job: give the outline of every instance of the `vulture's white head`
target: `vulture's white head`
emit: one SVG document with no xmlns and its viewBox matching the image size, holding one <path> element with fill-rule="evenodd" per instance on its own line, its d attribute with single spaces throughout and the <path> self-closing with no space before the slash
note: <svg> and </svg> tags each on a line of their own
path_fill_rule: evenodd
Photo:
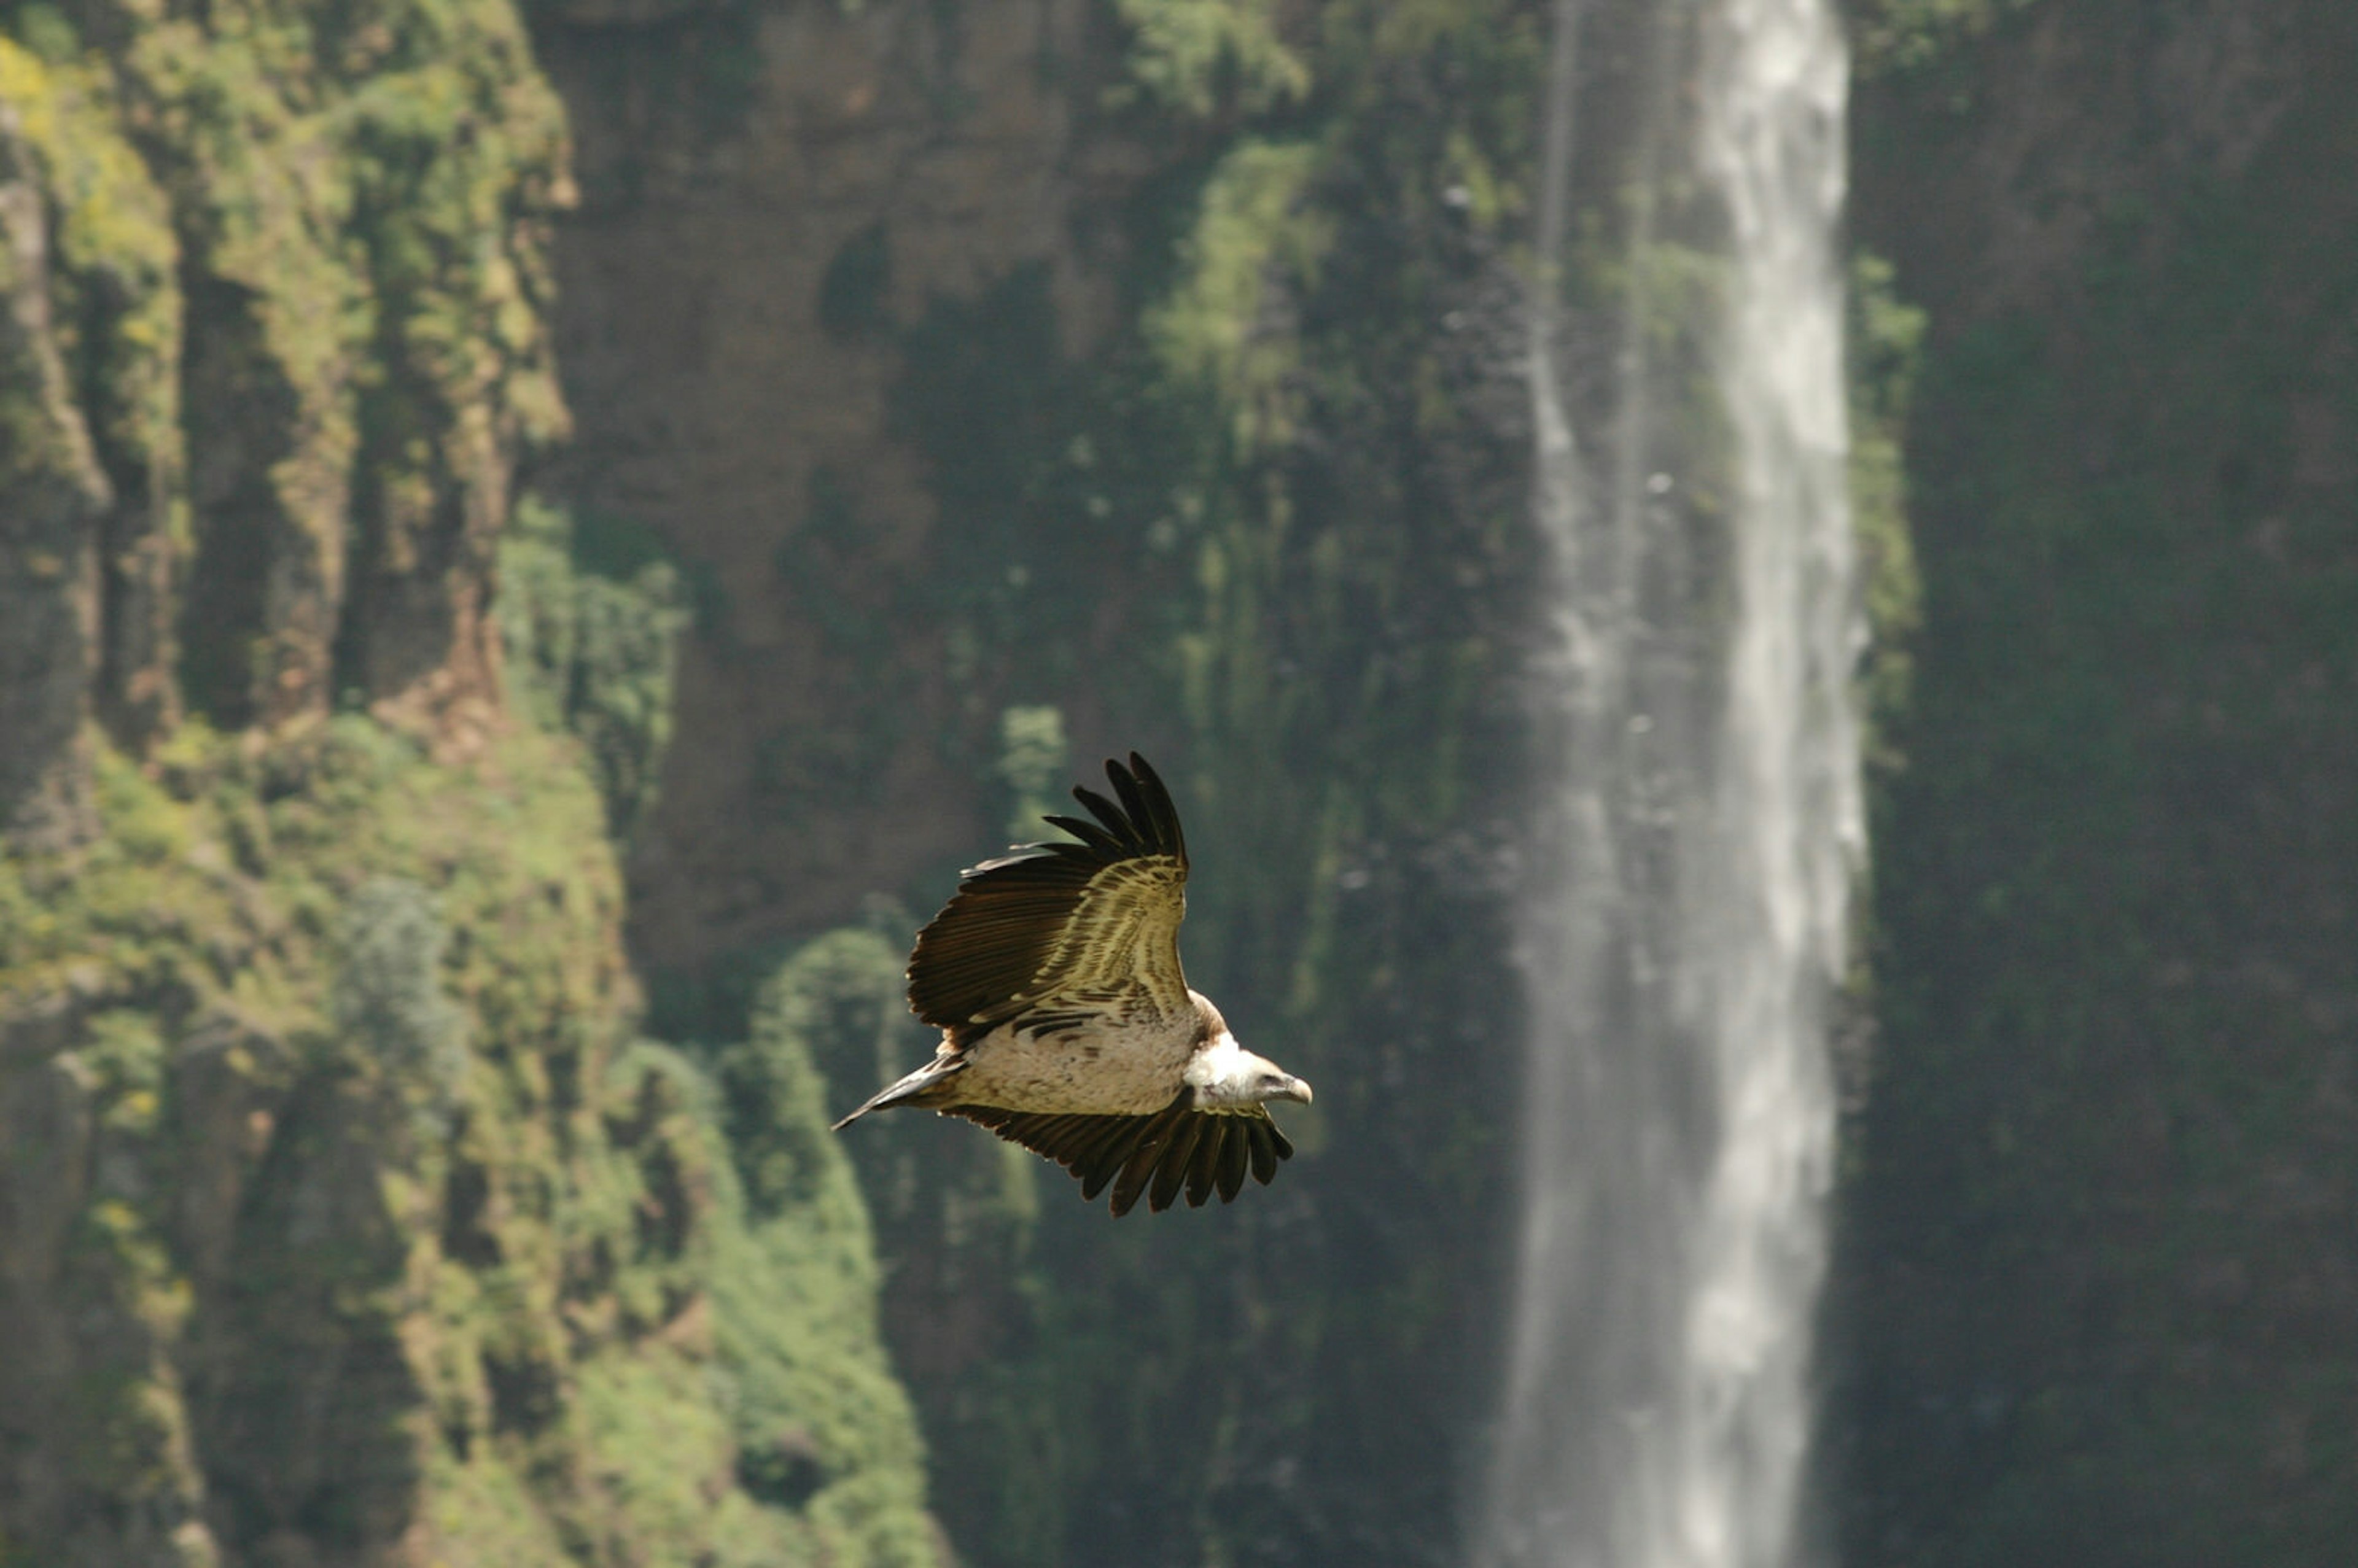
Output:
<svg viewBox="0 0 2358 1568">
<path fill-rule="evenodd" d="M 1270 1061 L 1240 1047 L 1215 1006 L 1198 993 L 1191 993 L 1203 1022 L 1205 1035 L 1184 1069 L 1184 1081 L 1194 1092 L 1194 1107 L 1206 1111 L 1246 1111 L 1271 1099 L 1287 1099 L 1308 1105 L 1314 1097 L 1308 1082 L 1287 1073 Z"/>
</svg>

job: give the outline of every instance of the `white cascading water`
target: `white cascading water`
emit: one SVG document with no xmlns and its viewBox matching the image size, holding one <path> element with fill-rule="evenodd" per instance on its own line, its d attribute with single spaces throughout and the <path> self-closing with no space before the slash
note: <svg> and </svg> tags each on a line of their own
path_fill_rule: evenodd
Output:
<svg viewBox="0 0 2358 1568">
<path fill-rule="evenodd" d="M 1531 343 L 1538 516 L 1553 553 L 1558 643 L 1541 675 L 1541 731 L 1557 776 L 1540 810 L 1523 928 L 1531 1010 L 1518 1285 L 1490 1466 L 1472 1549 L 1478 1568 L 1783 1568 L 1804 1558 L 1813 1405 L 1812 1336 L 1824 1267 L 1835 1111 L 1828 1039 L 1830 1006 L 1844 972 L 1848 890 L 1865 849 L 1850 678 L 1860 635 L 1844 474 L 1847 437 L 1836 232 L 1844 184 L 1845 52 L 1830 0 L 1558 0 L 1540 189 Z M 1571 330 L 1570 238 L 1598 189 L 1616 200 L 1626 277 L 1602 328 Z M 1644 260 L 1675 244 L 1708 258 L 1716 287 L 1674 293 Z M 1684 323 L 1692 361 L 1663 348 L 1665 310 L 1708 315 Z M 1610 43 L 1595 70 L 1581 72 L 1584 27 Z M 1627 146 L 1574 147 L 1579 125 L 1630 139 Z M 1610 102 L 1585 120 L 1577 94 L 1601 81 Z M 1614 172 L 1583 184 L 1581 161 L 1592 152 Z M 1675 211 L 1711 214 L 1674 234 Z"/>
</svg>

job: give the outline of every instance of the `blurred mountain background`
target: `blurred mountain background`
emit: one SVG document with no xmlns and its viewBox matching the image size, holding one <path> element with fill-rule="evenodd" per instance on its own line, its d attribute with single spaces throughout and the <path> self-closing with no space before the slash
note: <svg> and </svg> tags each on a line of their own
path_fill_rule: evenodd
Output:
<svg viewBox="0 0 2358 1568">
<path fill-rule="evenodd" d="M 1523 316 L 1552 11 L 1525 0 L 0 0 L 0 1563 L 11 1568 L 388 1564 L 1425 1564 L 1459 1562 L 1497 1393 L 1524 1022 L 1512 940 L 1540 598 Z M 1873 850 L 1850 1016 L 1816 1535 L 1852 1568 L 2318 1565 L 2358 1552 L 2358 15 L 2338 0 L 1851 0 L 1853 496 L 1866 562 Z M 1114 752 L 1138 747 L 1173 781 L 1196 862 L 1186 961 L 1247 1040 L 1318 1085 L 1280 1181 L 1225 1208 L 1109 1221 L 1032 1156 L 932 1118 L 825 1125 L 931 1046 L 899 1000 L 907 940 L 954 880 Z"/>
</svg>

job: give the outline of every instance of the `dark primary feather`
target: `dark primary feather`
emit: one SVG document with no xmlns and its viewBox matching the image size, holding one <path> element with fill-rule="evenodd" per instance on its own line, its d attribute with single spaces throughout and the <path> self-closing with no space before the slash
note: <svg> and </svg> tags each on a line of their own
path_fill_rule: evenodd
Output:
<svg viewBox="0 0 2358 1568">
<path fill-rule="evenodd" d="M 1225 1203 L 1240 1192 L 1248 1171 L 1265 1185 L 1273 1178 L 1279 1162 L 1293 1156 L 1293 1145 L 1265 1112 L 1214 1113 L 1194 1110 L 1184 1090 L 1168 1107 L 1152 1115 L 1130 1116 L 1035 1113 L 978 1106 L 948 1107 L 944 1113 L 966 1118 L 1057 1162 L 1081 1181 L 1084 1199 L 1093 1200 L 1111 1184 L 1113 1216 L 1124 1215 L 1144 1195 L 1152 1211 L 1166 1210 L 1183 1191 L 1189 1207 L 1201 1206 L 1215 1191 Z"/>
<path fill-rule="evenodd" d="M 1106 769 L 1118 801 L 1079 786 L 1073 793 L 1098 820 L 1055 816 L 1046 819 L 1080 841 L 1033 844 L 966 871 L 958 891 L 918 936 L 907 973 L 911 1007 L 925 1022 L 960 1033 L 978 1033 L 1021 1012 L 1056 953 L 1066 926 L 1095 882 L 1111 869 L 1163 859 L 1176 880 L 1184 881 L 1186 856 L 1183 832 L 1168 790 L 1142 758 L 1133 752 L 1127 766 L 1109 761 Z"/>
</svg>

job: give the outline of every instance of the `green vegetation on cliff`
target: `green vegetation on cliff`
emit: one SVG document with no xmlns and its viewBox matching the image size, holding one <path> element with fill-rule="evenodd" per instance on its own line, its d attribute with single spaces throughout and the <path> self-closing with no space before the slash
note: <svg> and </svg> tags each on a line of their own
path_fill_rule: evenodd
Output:
<svg viewBox="0 0 2358 1568">
<path fill-rule="evenodd" d="M 654 796 L 658 765 L 670 739 L 676 639 L 692 622 L 679 574 L 645 532 L 610 517 L 577 521 L 569 512 L 527 494 L 499 541 L 499 615 L 511 700 L 541 727 L 577 736 L 605 803 L 612 837 L 622 840 Z"/>
<path fill-rule="evenodd" d="M 1921 588 L 1909 526 L 1905 430 L 1922 356 L 1925 314 L 1898 297 L 1888 261 L 1865 254 L 1855 260 L 1850 283 L 1848 346 L 1851 395 L 1850 497 L 1861 555 L 1861 576 L 1870 645 L 1861 674 L 1860 699 L 1870 778 L 1884 784 L 1904 762 L 1892 737 L 1905 716 L 1911 678 L 1914 638 L 1921 629 Z"/>
<path fill-rule="evenodd" d="M 503 0 L 143 7 L 82 1 L 0 5 L 0 1563 L 93 1568 L 386 1555 L 460 1564 L 928 1563 L 938 1561 L 914 1419 L 878 1341 L 876 1270 L 860 1196 L 811 1096 L 773 1106 L 773 1132 L 795 1139 L 784 1189 L 749 1198 L 705 1067 L 633 1038 L 637 992 L 622 951 L 617 838 L 651 796 L 685 606 L 676 573 L 623 526 L 528 507 L 501 561 L 514 583 L 495 629 L 490 594 L 516 463 L 565 427 L 547 348 L 547 218 L 568 196 L 562 118 Z"/>
<path fill-rule="evenodd" d="M 110 499 L 102 525 L 99 709 L 135 746 L 169 728 L 183 682 L 196 706 L 226 726 L 320 710 L 349 690 L 428 721 L 490 697 L 487 608 L 492 542 L 505 514 L 515 458 L 565 428 L 546 332 L 547 215 L 565 198 L 563 121 L 504 0 L 418 0 L 365 8 L 234 4 L 165 13 L 92 0 L 67 6 L 19 4 L 0 14 L 0 91 L 29 146 L 52 243 L 49 317 Z"/>
<path fill-rule="evenodd" d="M 880 1353 L 865 1214 L 814 1098 L 771 1106 L 771 1136 L 798 1139 L 783 1193 L 748 1202 L 703 1076 L 669 1051 L 627 1044 L 632 988 L 617 944 L 620 890 L 597 799 L 567 743 L 523 731 L 465 765 L 438 764 L 376 721 L 350 716 L 264 744 L 184 727 L 146 774 L 108 747 L 98 752 L 103 837 L 74 857 L 0 857 L 0 1120 L 7 1130 L 12 1287 L 0 1294 L 11 1342 L 50 1348 L 7 1363 L 8 1433 L 47 1457 L 49 1487 L 0 1487 L 0 1522 L 38 1563 L 126 1563 L 150 1548 L 105 1522 L 135 1506 L 180 1543 L 155 1562 L 242 1556 L 290 1531 L 330 1551 L 424 1532 L 449 1563 L 932 1563 L 914 1426 Z"/>
<path fill-rule="evenodd" d="M 1974 40 L 2040 0 L 1844 0 L 1844 7 L 1849 14 L 1855 47 L 1863 74 L 1910 71 L 1953 61 L 1960 46 Z"/>
<path fill-rule="evenodd" d="M 1228 108 L 1254 114 L 1303 97 L 1312 77 L 1302 54 L 1281 36 L 1278 8 L 1268 0 L 1113 0 L 1112 9 L 1127 31 L 1125 61 L 1130 81 L 1109 93 L 1111 103 L 1123 105 L 1140 97 L 1163 109 L 1203 117 Z"/>
<path fill-rule="evenodd" d="M 1860 97 L 1859 225 L 1927 319 L 1905 452 L 1924 593 L 1909 709 L 1895 738 L 1908 758 L 1877 823 L 1880 1043 L 1850 1207 L 1855 1447 L 1845 1557 L 1953 1568 L 2096 1563 L 2301 1565 L 2336 1558 L 2358 1534 L 2358 1455 L 2348 1418 L 2358 1382 L 2358 1156 L 2350 1031 L 2358 831 L 2347 784 L 2358 773 L 2358 575 L 2350 548 L 2358 411 L 2352 333 L 2358 18 L 2343 5 L 2292 0 L 2249 7 L 2045 1 L 1999 7 L 1923 59 L 1877 59 Z"/>
<path fill-rule="evenodd" d="M 1489 870 L 1519 779 L 1511 654 L 1498 637 L 1526 600 L 1520 396 L 1506 318 L 1520 297 L 1506 237 L 1522 219 L 1509 170 L 1525 158 L 1541 36 L 1528 16 L 1472 4 L 1402 16 L 1337 5 L 1288 38 L 1315 36 L 1336 75 L 1280 92 L 1158 92 L 1122 108 L 1202 151 L 1133 209 L 1132 324 L 1091 360 L 1068 359 L 1046 268 L 1013 270 L 968 298 L 942 297 L 902 336 L 895 425 L 921 451 L 946 529 L 916 596 L 953 626 L 944 676 L 988 714 L 1052 703 L 1110 745 L 1143 748 L 1175 785 L 1197 869 L 1183 945 L 1190 972 L 1254 1044 L 1320 1084 L 1318 1106 L 1285 1118 L 1303 1155 L 1227 1208 L 1110 1222 L 1054 1170 L 965 1129 L 904 1114 L 848 1131 L 893 1280 L 885 1322 L 936 1454 L 934 1499 L 962 1553 L 995 1568 L 1098 1561 L 1411 1560 L 1452 1550 L 1455 1478 L 1426 1444 L 1473 1417 L 1490 1375 L 1470 1326 L 1500 1256 L 1490 1217 L 1507 1151 L 1482 1107 L 1513 1065 L 1472 1043 L 1514 1037 L 1502 908 Z M 798 963 L 873 948 L 818 1054 L 839 1109 L 931 1047 L 902 1015 L 896 977 L 911 923 L 827 935 Z M 948 891 L 949 868 L 887 891 L 926 908 Z M 1141 49 L 1202 20 L 1185 6 L 1137 31 Z M 1447 1098 L 1388 1092 L 1442 1071 L 1461 1086 Z M 896 712 L 880 708 L 865 743 L 888 755 Z M 979 779 L 1037 773 L 976 758 Z"/>
<path fill-rule="evenodd" d="M 54 845 L 89 833 L 89 754 L 81 732 L 97 675 L 103 715 L 125 732 L 146 733 L 168 714 L 170 689 L 151 679 L 167 608 L 158 598 L 169 533 L 168 485 L 140 489 L 143 476 L 168 480 L 177 464 L 178 293 L 172 273 L 174 252 L 160 194 L 121 135 L 100 82 L 48 38 L 48 59 L 0 36 L 0 831 Z M 104 460 L 114 453 L 124 459 L 111 477 Z M 101 621 L 94 588 L 114 613 Z"/>
</svg>

